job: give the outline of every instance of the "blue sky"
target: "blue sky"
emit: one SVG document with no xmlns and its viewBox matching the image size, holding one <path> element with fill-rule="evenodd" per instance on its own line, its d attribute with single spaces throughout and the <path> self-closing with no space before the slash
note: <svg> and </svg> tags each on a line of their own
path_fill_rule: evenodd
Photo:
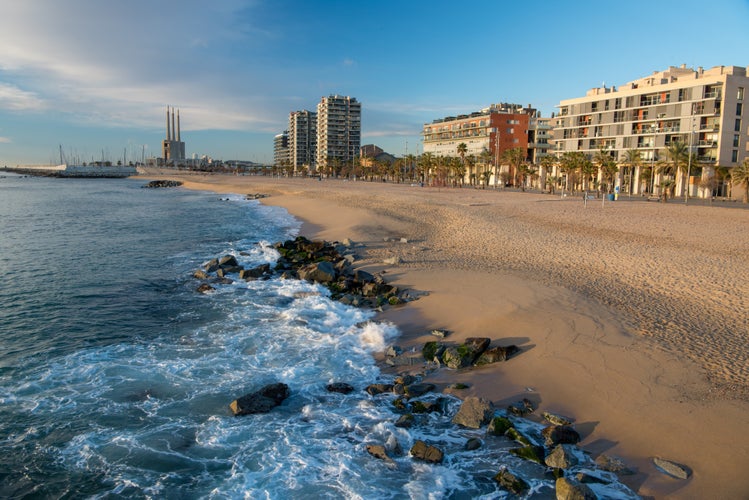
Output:
<svg viewBox="0 0 749 500">
<path fill-rule="evenodd" d="M 587 0 L 516 2 L 474 0 L 470 2 L 430 0 L 425 1 L 177 0 L 0 0 L 0 165 L 57 162 L 61 144 L 66 154 L 86 160 L 158 155 L 164 134 L 166 105 L 179 107 L 187 156 L 207 154 L 216 158 L 272 162 L 272 136 L 286 128 L 289 111 L 314 108 L 322 95 L 350 95 L 362 102 L 362 144 L 376 143 L 393 154 L 416 153 L 422 124 L 443 116 L 471 112 L 500 101 L 532 105 L 549 117 L 560 100 L 582 96 L 595 85 L 619 85 L 671 66 L 749 65 L 749 0 L 592 2 Z"/>
</svg>

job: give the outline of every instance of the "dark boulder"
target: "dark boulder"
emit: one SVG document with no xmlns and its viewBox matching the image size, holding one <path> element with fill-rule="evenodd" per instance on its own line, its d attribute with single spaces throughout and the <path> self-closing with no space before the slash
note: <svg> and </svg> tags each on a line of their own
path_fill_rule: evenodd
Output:
<svg viewBox="0 0 749 500">
<path fill-rule="evenodd" d="M 239 278 L 248 281 L 261 278 L 271 274 L 271 269 L 269 264 L 263 264 L 250 269 L 244 269 L 239 272 Z"/>
<path fill-rule="evenodd" d="M 505 468 L 503 468 L 494 476 L 494 480 L 499 483 L 500 486 L 514 494 L 519 495 L 525 490 L 529 489 L 529 485 L 520 477 L 512 473 Z"/>
<path fill-rule="evenodd" d="M 411 448 L 410 453 L 414 458 L 431 463 L 441 463 L 444 458 L 443 452 L 438 448 L 432 445 L 428 445 L 423 441 L 417 440 Z"/>
<path fill-rule="evenodd" d="M 330 392 L 334 392 L 344 394 L 348 394 L 354 391 L 354 387 L 349 384 L 341 382 L 337 382 L 326 385 L 326 389 Z"/>
<path fill-rule="evenodd" d="M 477 429 L 489 422 L 494 413 L 495 408 L 492 402 L 479 397 L 469 397 L 464 400 L 455 416 L 452 418 L 452 423 L 469 428 Z"/>
<path fill-rule="evenodd" d="M 202 283 L 197 288 L 197 292 L 205 294 L 215 290 L 212 286 L 206 283 Z"/>
<path fill-rule="evenodd" d="M 335 281 L 337 275 L 333 264 L 327 261 L 322 261 L 320 262 L 314 263 L 304 266 L 298 270 L 298 274 L 299 278 L 304 280 L 321 283 L 329 283 Z"/>
<path fill-rule="evenodd" d="M 393 391 L 394 385 L 392 384 L 371 384 L 366 388 L 366 392 L 371 395 L 376 395 L 384 393 L 388 393 Z"/>
<path fill-rule="evenodd" d="M 557 500 L 595 500 L 599 497 L 586 485 L 565 477 L 561 477 L 556 480 L 555 488 Z"/>
<path fill-rule="evenodd" d="M 559 444 L 577 444 L 581 438 L 578 432 L 570 426 L 551 425 L 542 430 L 542 434 L 545 439 L 546 444 L 549 446 L 555 446 Z"/>
<path fill-rule="evenodd" d="M 266 413 L 282 403 L 289 395 L 289 389 L 287 385 L 282 383 L 277 383 L 268 385 L 253 393 L 241 397 L 235 400 L 230 404 L 230 408 L 235 416 L 262 413 Z"/>
<path fill-rule="evenodd" d="M 505 361 L 518 352 L 520 351 L 514 344 L 509 346 L 498 346 L 490 348 L 483 352 L 477 359 L 475 363 L 477 366 L 495 363 Z"/>
</svg>

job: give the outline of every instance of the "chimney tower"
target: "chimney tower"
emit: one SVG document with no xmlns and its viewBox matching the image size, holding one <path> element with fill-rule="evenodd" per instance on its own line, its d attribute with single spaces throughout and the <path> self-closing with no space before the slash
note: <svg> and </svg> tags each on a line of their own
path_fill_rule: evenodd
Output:
<svg viewBox="0 0 749 500">
<path fill-rule="evenodd" d="M 180 133 L 180 125 L 179 108 L 177 111 L 177 136 L 176 138 L 177 142 L 181 142 Z"/>
</svg>

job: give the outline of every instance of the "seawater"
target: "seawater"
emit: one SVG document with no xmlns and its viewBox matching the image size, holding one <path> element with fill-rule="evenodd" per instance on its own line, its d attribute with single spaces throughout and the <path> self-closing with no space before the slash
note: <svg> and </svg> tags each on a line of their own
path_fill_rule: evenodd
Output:
<svg viewBox="0 0 749 500">
<path fill-rule="evenodd" d="M 233 196 L 175 189 L 142 189 L 143 180 L 64 180 L 7 175 L 0 180 L 0 498 L 507 498 L 491 478 L 503 464 L 525 467 L 507 453 L 509 444 L 465 452 L 464 443 L 470 436 L 485 438 L 484 431 L 457 430 L 442 418 L 431 414 L 415 429 L 398 429 L 391 396 L 371 397 L 362 389 L 383 378 L 371 356 L 398 338 L 395 326 L 371 321 L 373 313 L 331 301 L 325 289 L 303 281 L 274 279 L 221 285 L 212 294 L 198 294 L 192 273 L 210 258 L 232 253 L 246 267 L 275 262 L 278 255 L 271 244 L 296 236 L 301 224 L 283 210 Z M 269 414 L 233 417 L 227 406 L 234 399 L 275 381 L 289 384 L 292 396 Z M 417 438 L 446 449 L 446 462 L 437 466 L 408 458 L 408 450 Z M 405 451 L 390 464 L 369 457 L 365 445 L 374 443 Z M 531 482 L 530 497 L 553 498 L 553 481 L 541 480 Z M 358 389 L 349 396 L 326 392 L 325 384 L 345 381 Z M 459 401 L 447 398 L 446 412 L 455 413 Z"/>
</svg>

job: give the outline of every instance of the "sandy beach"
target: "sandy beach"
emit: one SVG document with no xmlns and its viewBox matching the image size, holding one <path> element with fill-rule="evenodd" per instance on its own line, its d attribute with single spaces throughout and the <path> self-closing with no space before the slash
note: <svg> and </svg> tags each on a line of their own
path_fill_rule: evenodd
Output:
<svg viewBox="0 0 749 500">
<path fill-rule="evenodd" d="M 584 205 L 580 197 L 463 188 L 450 189 L 336 180 L 279 179 L 257 176 L 212 175 L 152 170 L 144 178 L 182 180 L 187 188 L 239 194 L 260 193 L 269 195 L 262 203 L 281 206 L 305 222 L 301 232 L 309 237 L 340 241 L 347 238 L 363 245 L 358 266 L 383 273 L 388 282 L 429 293 L 417 301 L 384 311 L 378 319 L 395 322 L 403 332 L 399 346 L 420 349 L 433 328 L 448 329 L 450 343 L 474 336 L 489 337 L 496 344 L 517 344 L 522 352 L 507 362 L 465 371 L 437 370 L 427 377 L 441 388 L 458 381 L 471 385 L 461 396 L 479 395 L 502 407 L 526 397 L 545 410 L 572 416 L 587 451 L 621 458 L 636 473 L 620 479 L 642 496 L 658 498 L 749 498 L 749 433 L 749 218 L 749 210 L 742 205 L 708 206 L 701 200 L 665 204 L 625 197 L 616 202 L 596 200 Z M 693 471 L 689 480 L 678 480 L 660 473 L 651 462 L 656 455 L 687 465 Z M 382 262 L 397 256 L 397 266 Z"/>
</svg>

